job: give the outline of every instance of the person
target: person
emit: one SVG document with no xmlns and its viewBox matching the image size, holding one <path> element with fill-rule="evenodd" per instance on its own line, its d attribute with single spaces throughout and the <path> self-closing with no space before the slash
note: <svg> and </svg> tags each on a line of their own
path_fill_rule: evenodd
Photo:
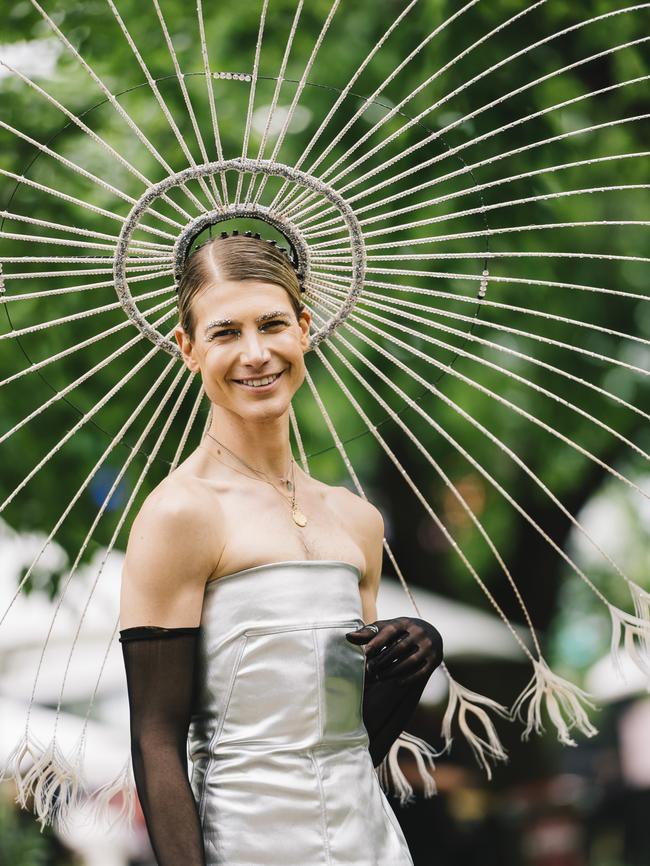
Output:
<svg viewBox="0 0 650 866">
<path fill-rule="evenodd" d="M 371 866 L 406 866 L 412 862 L 404 836 L 374 771 L 411 716 L 429 676 L 442 659 L 442 639 L 431 623 L 407 617 L 378 622 L 375 603 L 382 566 L 383 519 L 377 507 L 343 487 L 325 484 L 299 468 L 291 455 L 290 402 L 304 381 L 311 315 L 301 300 L 299 277 L 289 257 L 269 240 L 235 234 L 213 238 L 189 255 L 178 288 L 179 323 L 174 333 L 185 365 L 199 376 L 212 407 L 208 426 L 200 445 L 149 494 L 132 524 L 125 557 L 120 605 L 120 634 L 128 685 L 134 778 L 158 866 Z"/>
</svg>

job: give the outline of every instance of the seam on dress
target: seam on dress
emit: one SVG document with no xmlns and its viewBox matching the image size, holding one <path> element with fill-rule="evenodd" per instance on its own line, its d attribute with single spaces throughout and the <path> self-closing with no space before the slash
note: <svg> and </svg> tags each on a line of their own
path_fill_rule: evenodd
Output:
<svg viewBox="0 0 650 866">
<path fill-rule="evenodd" d="M 239 648 L 233 664 L 228 685 L 226 692 L 226 696 L 221 716 L 210 738 L 207 749 L 208 755 L 201 786 L 201 791 L 199 803 L 199 812 L 201 823 L 204 819 L 205 807 L 205 798 L 206 782 L 208 774 L 213 762 L 213 748 L 216 744 L 223 728 L 227 714 L 236 678 L 238 674 L 247 640 L 246 634 L 241 636 Z"/>
<path fill-rule="evenodd" d="M 323 698 L 323 686 L 321 674 L 321 667 L 319 650 L 315 630 L 312 629 L 312 640 L 314 649 L 316 673 L 317 699 L 318 726 L 317 735 L 317 741 L 321 742 L 324 734 L 323 727 L 323 714 L 322 710 Z"/>
<path fill-rule="evenodd" d="M 345 627 L 357 624 L 359 620 L 355 619 L 344 620 L 336 619 L 338 620 L 325 621 L 305 624 L 303 623 L 291 625 L 281 625 L 269 627 L 262 626 L 249 629 L 242 633 L 246 636 L 255 636 L 304 630 L 308 630 L 339 627 Z"/>
<path fill-rule="evenodd" d="M 319 791 L 319 796 L 321 816 L 321 821 L 325 860 L 326 866 L 332 866 L 332 862 L 329 835 L 329 825 L 328 827 L 324 790 L 320 770 L 313 749 L 309 749 L 308 753 L 313 765 Z"/>
</svg>

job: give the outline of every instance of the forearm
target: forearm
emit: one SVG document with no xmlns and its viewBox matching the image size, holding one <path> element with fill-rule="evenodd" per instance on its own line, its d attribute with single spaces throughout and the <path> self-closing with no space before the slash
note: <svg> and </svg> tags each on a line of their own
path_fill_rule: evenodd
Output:
<svg viewBox="0 0 650 866">
<path fill-rule="evenodd" d="M 130 710 L 131 753 L 136 786 L 158 866 L 206 866 L 201 824 L 187 772 L 187 741 L 196 682 L 196 658 L 200 628 L 143 626 L 122 630 L 120 634 L 125 664 Z"/>
<path fill-rule="evenodd" d="M 378 766 L 387 754 L 391 746 L 404 730 L 412 717 L 426 684 L 426 680 L 402 685 L 394 678 L 383 680 L 372 679 L 367 675 L 365 680 L 363 702 L 363 719 L 369 738 L 369 750 L 374 767 Z"/>
<path fill-rule="evenodd" d="M 180 754 L 178 747 L 147 745 L 136 740 L 132 744 L 131 750 L 136 787 L 156 861 L 159 866 L 205 866 L 205 856 L 203 838 L 198 810 L 188 777 L 185 756 Z"/>
</svg>

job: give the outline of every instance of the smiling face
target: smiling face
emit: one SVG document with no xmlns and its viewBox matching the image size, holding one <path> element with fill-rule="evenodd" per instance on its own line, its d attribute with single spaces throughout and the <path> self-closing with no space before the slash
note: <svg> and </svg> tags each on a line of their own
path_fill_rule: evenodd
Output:
<svg viewBox="0 0 650 866">
<path fill-rule="evenodd" d="M 305 378 L 304 354 L 308 347 L 311 316 L 304 308 L 297 318 L 289 295 L 285 289 L 275 284 L 253 280 L 240 281 L 221 281 L 208 286 L 193 299 L 192 306 L 194 341 L 179 324 L 174 332 L 186 364 L 190 370 L 201 373 L 204 388 L 211 402 L 247 420 L 262 421 L 281 416 L 288 410 L 292 398 Z M 259 385 L 270 376 L 274 381 Z"/>
</svg>

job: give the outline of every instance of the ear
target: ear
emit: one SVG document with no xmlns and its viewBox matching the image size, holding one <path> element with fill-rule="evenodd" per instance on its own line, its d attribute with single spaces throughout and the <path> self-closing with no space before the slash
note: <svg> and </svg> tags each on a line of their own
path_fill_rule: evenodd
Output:
<svg viewBox="0 0 650 866">
<path fill-rule="evenodd" d="M 309 331 L 312 318 L 311 313 L 305 307 L 301 311 L 299 315 L 298 323 L 301 330 L 301 346 L 304 352 L 306 352 L 309 346 Z"/>
<path fill-rule="evenodd" d="M 201 367 L 195 357 L 194 348 L 189 336 L 179 323 L 174 330 L 174 335 L 180 350 L 183 361 L 190 371 L 197 373 Z"/>
</svg>

